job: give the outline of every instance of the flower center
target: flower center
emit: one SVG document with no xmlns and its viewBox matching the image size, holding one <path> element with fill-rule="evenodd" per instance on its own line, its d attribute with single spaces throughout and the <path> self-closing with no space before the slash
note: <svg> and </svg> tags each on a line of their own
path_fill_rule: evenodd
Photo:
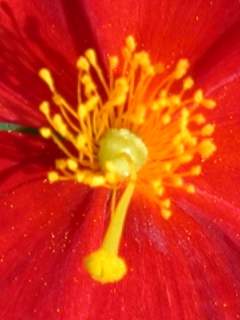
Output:
<svg viewBox="0 0 240 320">
<path fill-rule="evenodd" d="M 106 172 L 110 170 L 115 173 L 118 177 L 125 178 L 129 177 L 133 170 L 137 171 L 143 166 L 146 161 L 148 152 L 147 148 L 141 139 L 133 133 L 127 129 L 111 129 L 106 133 L 100 141 L 100 144 L 98 156 L 100 166 L 102 170 Z"/>
<path fill-rule="evenodd" d="M 50 71 L 44 67 L 39 73 L 52 93 L 52 102 L 45 101 L 41 103 L 40 110 L 45 116 L 49 125 L 40 129 L 41 135 L 47 139 L 51 138 L 63 152 L 63 158 L 57 159 L 55 165 L 56 169 L 48 173 L 49 182 L 72 180 L 94 187 L 104 186 L 112 190 L 111 219 L 100 248 L 87 256 L 84 260 L 84 265 L 92 278 L 102 283 L 119 281 L 127 272 L 126 262 L 118 255 L 124 223 L 130 202 L 135 190 L 144 194 L 159 206 L 159 212 L 164 219 L 168 219 L 172 216 L 170 192 L 172 188 L 179 188 L 191 193 L 195 193 L 195 188 L 191 181 L 193 177 L 201 174 L 201 161 L 210 157 L 216 149 L 211 137 L 214 131 L 214 125 L 207 122 L 200 109 L 212 109 L 216 106 L 213 100 L 205 98 L 201 89 L 193 90 L 194 82 L 190 76 L 186 76 L 189 65 L 188 59 L 180 59 L 174 69 L 165 71 L 164 65 L 152 63 L 147 51 L 136 51 L 136 43 L 133 37 L 129 35 L 122 50 L 122 57 L 110 56 L 108 62 L 108 74 L 106 78 L 99 65 L 95 51 L 89 48 L 77 61 L 78 76 L 77 97 L 77 107 L 72 106 L 58 91 Z M 122 193 L 119 202 L 116 201 L 118 191 Z"/>
</svg>

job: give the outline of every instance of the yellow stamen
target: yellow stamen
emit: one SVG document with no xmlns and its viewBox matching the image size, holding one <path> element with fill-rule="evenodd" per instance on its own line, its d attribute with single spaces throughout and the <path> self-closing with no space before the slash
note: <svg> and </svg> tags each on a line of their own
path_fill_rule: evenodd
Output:
<svg viewBox="0 0 240 320">
<path fill-rule="evenodd" d="M 49 182 L 72 180 L 93 187 L 105 187 L 112 190 L 111 211 L 111 219 L 100 248 L 86 257 L 84 261 L 85 268 L 93 279 L 102 283 L 116 282 L 123 278 L 127 271 L 127 266 L 123 258 L 118 255 L 125 220 L 129 205 L 135 189 L 156 203 L 162 218 L 168 220 L 173 214 L 169 189 L 177 188 L 191 194 L 197 191 L 191 180 L 201 175 L 201 163 L 210 157 L 217 150 L 212 138 L 215 126 L 209 123 L 201 110 L 215 108 L 216 102 L 204 96 L 203 90 L 194 88 L 194 80 L 187 74 L 190 64 L 187 59 L 180 59 L 174 68 L 164 76 L 165 66 L 161 63 L 154 64 L 146 51 L 137 51 L 137 44 L 133 36 L 127 36 L 121 57 L 111 55 L 108 59 L 108 74 L 105 78 L 95 50 L 89 49 L 77 61 L 76 66 L 78 70 L 77 87 L 77 105 L 73 106 L 58 92 L 51 72 L 45 68 L 39 70 L 39 75 L 49 88 L 52 94 L 52 102 L 44 101 L 40 104 L 39 109 L 47 119 L 48 125 L 39 129 L 43 138 L 52 139 L 63 152 L 64 157 L 55 161 L 55 169 L 48 174 Z M 115 204 L 119 190 L 123 190 L 119 201 Z M 176 88 L 180 88 L 178 93 Z"/>
<path fill-rule="evenodd" d="M 42 79 L 42 80 L 46 82 L 46 83 L 49 87 L 51 91 L 54 91 L 54 81 L 51 74 L 49 70 L 45 68 L 44 68 L 39 71 L 39 75 Z"/>
<path fill-rule="evenodd" d="M 47 139 L 51 137 L 52 131 L 51 133 L 51 129 L 43 127 L 39 130 L 39 131 L 42 137 Z"/>
<path fill-rule="evenodd" d="M 55 182 L 59 180 L 59 174 L 55 171 L 50 171 L 48 174 L 48 179 L 50 183 L 51 183 Z"/>
</svg>

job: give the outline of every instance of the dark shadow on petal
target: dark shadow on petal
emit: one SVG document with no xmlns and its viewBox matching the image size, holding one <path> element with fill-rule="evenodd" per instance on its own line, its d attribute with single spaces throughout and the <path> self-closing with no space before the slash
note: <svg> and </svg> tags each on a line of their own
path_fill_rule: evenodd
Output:
<svg viewBox="0 0 240 320">
<path fill-rule="evenodd" d="M 82 53 L 84 46 L 86 49 L 94 46 L 95 49 L 98 44 L 97 41 L 96 32 L 92 28 L 88 14 L 86 10 L 82 4 L 80 7 L 80 0 L 71 0 L 71 6 L 68 0 L 61 0 L 62 5 L 66 19 L 68 23 L 69 33 L 71 36 L 77 52 Z M 82 28 L 83 24 L 87 27 Z"/>
<path fill-rule="evenodd" d="M 16 133 L 1 132 L 0 137 L 0 150 L 1 154 L 0 161 L 0 192 L 6 192 L 13 188 L 17 187 L 19 183 L 27 183 L 33 179 L 42 179 L 46 178 L 47 172 L 53 167 L 54 161 L 59 155 L 59 151 L 53 143 L 47 143 L 37 136 L 32 136 Z"/>
<path fill-rule="evenodd" d="M 239 34 L 240 26 L 240 22 L 237 22 L 229 29 L 215 42 L 213 44 L 205 53 L 197 63 L 194 67 L 193 74 L 195 78 L 207 79 L 209 71 L 219 63 L 223 63 L 223 70 L 225 66 L 224 62 L 225 58 L 229 56 L 230 54 L 234 54 L 240 48 L 235 44 L 240 42 L 240 32 Z"/>
<path fill-rule="evenodd" d="M 43 67 L 48 67 L 52 72 L 59 90 L 71 103 L 76 103 L 76 81 L 77 73 L 74 66 L 76 57 L 86 48 L 94 46 L 95 39 L 89 25 L 87 16 L 78 1 L 73 0 L 69 6 L 69 2 L 62 0 L 60 5 L 64 13 L 67 26 L 69 33 L 66 37 L 70 34 L 72 39 L 72 44 L 76 53 L 74 59 L 67 55 L 67 49 L 64 43 L 64 33 L 62 36 L 62 52 L 54 48 L 54 44 L 47 40 L 48 38 L 44 30 L 48 29 L 51 34 L 52 25 L 42 27 L 44 22 L 30 12 L 26 12 L 23 25 L 18 23 L 18 16 L 15 15 L 14 7 L 5 1 L 0 1 L 0 18 L 2 17 L 0 24 L 0 111 L 1 109 L 0 117 L 2 121 L 13 121 L 23 124 L 30 124 L 33 126 L 39 126 L 44 120 L 38 110 L 38 105 L 41 101 L 50 97 L 48 90 L 43 82 L 39 79 L 38 74 L 39 69 Z M 58 26 L 54 26 L 58 37 L 61 37 L 58 32 Z"/>
</svg>

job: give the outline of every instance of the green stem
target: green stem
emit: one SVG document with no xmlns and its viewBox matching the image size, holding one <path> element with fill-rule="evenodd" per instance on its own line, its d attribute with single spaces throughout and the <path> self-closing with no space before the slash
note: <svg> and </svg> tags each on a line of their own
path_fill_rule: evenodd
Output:
<svg viewBox="0 0 240 320">
<path fill-rule="evenodd" d="M 34 135 L 38 134 L 38 129 L 36 128 L 27 127 L 17 124 L 5 122 L 0 122 L 0 133 L 1 131 L 8 132 L 20 132 Z"/>
</svg>

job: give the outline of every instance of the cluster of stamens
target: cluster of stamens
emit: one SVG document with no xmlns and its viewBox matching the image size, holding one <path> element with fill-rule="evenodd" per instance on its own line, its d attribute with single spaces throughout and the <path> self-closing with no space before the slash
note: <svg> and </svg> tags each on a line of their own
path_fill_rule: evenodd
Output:
<svg viewBox="0 0 240 320">
<path fill-rule="evenodd" d="M 41 102 L 40 109 L 48 121 L 49 126 L 40 129 L 41 135 L 45 138 L 51 138 L 59 147 L 63 151 L 64 157 L 56 160 L 54 171 L 49 172 L 48 177 L 50 182 L 73 180 L 93 187 L 104 186 L 113 190 L 113 200 L 118 189 L 126 189 L 134 182 L 134 186 L 131 190 L 132 195 L 134 187 L 158 204 L 163 218 L 169 219 L 172 213 L 171 208 L 171 201 L 166 192 L 172 188 L 180 188 L 190 193 L 195 193 L 194 185 L 190 182 L 192 177 L 200 175 L 201 169 L 200 160 L 204 160 L 210 157 L 216 149 L 211 137 L 214 131 L 214 125 L 208 123 L 200 109 L 212 109 L 216 106 L 213 100 L 205 98 L 201 89 L 193 90 L 194 82 L 190 76 L 186 76 L 189 66 L 188 60 L 180 59 L 173 70 L 165 70 L 164 65 L 152 63 L 150 57 L 146 51 L 136 51 L 136 44 L 133 36 L 128 36 L 122 52 L 122 57 L 110 56 L 107 65 L 108 70 L 107 77 L 100 67 L 97 59 L 96 52 L 92 49 L 87 50 L 77 61 L 78 77 L 77 106 L 72 106 L 57 90 L 52 75 L 48 69 L 41 69 L 39 75 L 45 81 L 52 93 L 52 104 L 59 109 L 54 113 L 49 101 Z M 113 213 L 118 210 L 113 202 L 112 209 Z"/>
</svg>

